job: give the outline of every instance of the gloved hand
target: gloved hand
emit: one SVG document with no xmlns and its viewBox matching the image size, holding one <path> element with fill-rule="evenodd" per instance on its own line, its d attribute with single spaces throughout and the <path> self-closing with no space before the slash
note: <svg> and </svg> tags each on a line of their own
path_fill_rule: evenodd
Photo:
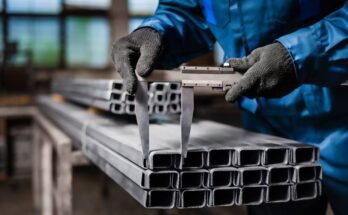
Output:
<svg viewBox="0 0 348 215">
<path fill-rule="evenodd" d="M 145 76 L 151 72 L 155 66 L 156 60 L 161 52 L 162 46 L 160 34 L 155 30 L 151 28 L 141 28 L 122 38 L 121 38 L 114 43 L 112 49 L 112 58 L 116 68 L 116 71 L 120 73 L 121 77 L 122 77 L 128 93 L 133 94 L 135 93 L 137 84 L 137 79 L 135 73 L 136 70 L 139 76 Z"/>
<path fill-rule="evenodd" d="M 260 97 L 273 98 L 279 98 L 291 92 L 298 86 L 295 66 L 287 49 L 281 44 L 277 42 L 254 50 L 251 54 L 243 58 L 232 58 L 225 61 L 234 69 L 244 74 L 241 80 L 226 93 L 225 98 L 228 102 L 233 102 L 241 96 L 246 96 L 250 98 Z"/>
</svg>

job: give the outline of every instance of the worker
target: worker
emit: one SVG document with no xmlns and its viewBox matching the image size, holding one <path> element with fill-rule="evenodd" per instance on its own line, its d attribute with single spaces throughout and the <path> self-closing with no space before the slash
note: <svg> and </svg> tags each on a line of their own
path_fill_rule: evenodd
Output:
<svg viewBox="0 0 348 215">
<path fill-rule="evenodd" d="M 318 215 L 325 214 L 328 200 L 335 214 L 347 214 L 348 208 L 348 87 L 340 85 L 348 79 L 348 2 L 340 0 L 265 0 L 261 1 L 245 0 L 160 0 L 155 14 L 143 21 L 139 28 L 114 43 L 112 55 L 116 68 L 126 83 L 127 91 L 132 94 L 136 91 L 136 79 L 135 70 L 141 76 L 145 76 L 151 72 L 154 67 L 173 68 L 195 57 L 211 51 L 217 41 L 224 51 L 226 61 L 234 68 L 244 74 L 240 82 L 227 92 L 225 97 L 228 102 L 234 102 L 241 108 L 243 125 L 249 130 L 276 135 L 320 147 L 321 161 L 324 170 L 323 185 L 323 195 L 315 200 L 277 204 L 265 204 L 248 208 L 249 214 L 314 214 Z"/>
</svg>

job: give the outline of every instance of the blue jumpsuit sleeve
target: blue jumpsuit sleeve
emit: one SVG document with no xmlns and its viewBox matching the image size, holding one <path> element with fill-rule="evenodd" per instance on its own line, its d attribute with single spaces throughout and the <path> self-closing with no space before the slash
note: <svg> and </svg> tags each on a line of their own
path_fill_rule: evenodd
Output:
<svg viewBox="0 0 348 215">
<path fill-rule="evenodd" d="M 159 60 L 159 66 L 167 68 L 173 68 L 178 66 L 182 63 L 187 61 L 195 57 L 208 52 L 212 49 L 215 42 L 215 39 L 210 31 L 206 22 L 203 17 L 202 11 L 198 2 L 198 0 L 160 0 L 154 16 L 147 18 L 143 21 L 139 28 L 148 27 L 154 28 L 156 30 L 161 34 L 164 46 L 164 50 Z"/>
<path fill-rule="evenodd" d="M 314 84 L 327 87 L 336 86 L 347 80 L 348 80 L 348 3 L 346 2 L 342 7 L 311 26 L 305 27 L 287 35 L 281 37 L 277 40 L 284 45 L 289 51 L 292 56 L 296 69 L 299 82 L 302 83 Z"/>
</svg>

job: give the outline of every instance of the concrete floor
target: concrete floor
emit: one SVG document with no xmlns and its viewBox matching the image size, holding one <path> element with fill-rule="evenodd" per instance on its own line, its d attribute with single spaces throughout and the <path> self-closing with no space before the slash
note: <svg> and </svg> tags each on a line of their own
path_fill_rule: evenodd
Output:
<svg viewBox="0 0 348 215">
<path fill-rule="evenodd" d="M 73 197 L 74 215 L 109 215 L 113 214 L 132 215 L 136 214 L 157 215 L 179 215 L 183 214 L 188 215 L 211 215 L 216 214 L 223 215 L 225 214 L 244 215 L 245 211 L 243 207 L 231 207 L 213 208 L 199 209 L 179 210 L 175 209 L 171 210 L 155 210 L 145 209 L 120 187 L 104 174 L 94 167 L 85 167 L 83 168 L 75 169 L 73 179 Z M 0 182 L 0 215 L 29 215 L 33 214 L 31 184 L 30 178 L 25 179 L 16 179 Z"/>
</svg>

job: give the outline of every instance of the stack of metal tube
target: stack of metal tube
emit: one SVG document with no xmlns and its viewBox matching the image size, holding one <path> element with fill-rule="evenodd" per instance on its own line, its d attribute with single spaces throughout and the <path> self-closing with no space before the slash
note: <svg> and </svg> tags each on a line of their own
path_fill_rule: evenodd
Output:
<svg viewBox="0 0 348 215">
<path fill-rule="evenodd" d="M 125 91 L 121 80 L 106 80 L 76 79 L 74 80 L 55 81 L 52 85 L 52 91 L 62 95 L 66 98 L 73 101 L 87 105 L 99 108 L 103 110 L 110 111 L 116 114 L 124 114 L 135 115 L 135 101 L 134 96 L 130 95 Z M 178 83 L 170 83 L 156 82 L 149 85 L 149 100 L 148 104 L 149 108 L 149 113 L 158 113 L 162 114 L 167 113 L 179 113 L 181 109 L 180 104 L 181 99 L 180 84 Z"/>
<path fill-rule="evenodd" d="M 175 123 L 150 124 L 150 153 L 148 159 L 144 159 L 136 123 L 130 122 L 126 118 L 113 115 L 103 115 L 87 112 L 85 108 L 63 101 L 57 102 L 46 96 L 38 97 L 39 108 L 70 136 L 88 158 L 146 208 L 194 208 L 237 205 L 255 205 L 263 203 L 298 201 L 315 198 L 321 194 L 321 188 L 322 170 L 318 162 L 319 155 L 318 148 L 282 138 L 250 132 L 231 126 L 210 121 L 199 121 L 193 123 L 187 157 L 182 161 L 180 151 L 180 125 Z"/>
</svg>

